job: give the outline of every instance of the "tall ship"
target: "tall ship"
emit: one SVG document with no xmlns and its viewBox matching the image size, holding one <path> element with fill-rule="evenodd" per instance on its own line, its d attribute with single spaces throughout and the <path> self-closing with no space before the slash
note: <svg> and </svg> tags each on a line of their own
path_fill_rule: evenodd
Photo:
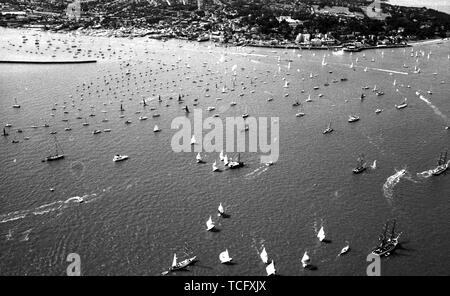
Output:
<svg viewBox="0 0 450 296">
<path fill-rule="evenodd" d="M 365 171 L 367 167 L 366 168 L 366 164 L 364 160 L 364 154 L 362 154 L 358 157 L 357 162 L 357 166 L 353 169 L 353 173 L 356 174 L 357 174 L 361 173 Z"/>
<path fill-rule="evenodd" d="M 55 135 L 54 139 L 55 145 L 55 153 L 46 157 L 46 161 L 54 161 L 62 159 L 65 157 L 64 154 L 64 153 L 57 140 Z"/>
<path fill-rule="evenodd" d="M 447 151 L 445 152 L 440 154 L 440 156 L 438 162 L 438 166 L 433 170 L 431 171 L 432 175 L 437 176 L 445 172 L 448 168 L 450 164 L 450 161 L 448 161 L 447 156 L 448 152 Z"/>
<path fill-rule="evenodd" d="M 382 257 L 383 256 L 387 257 L 387 256 L 391 255 L 393 251 L 397 248 L 399 242 L 399 238 L 401 234 L 402 233 L 396 234 L 395 235 L 396 220 L 392 220 L 392 227 L 390 232 L 388 232 L 389 225 L 389 221 L 385 224 L 383 232 L 380 236 L 379 239 L 379 244 L 372 252 L 372 254 Z"/>
</svg>

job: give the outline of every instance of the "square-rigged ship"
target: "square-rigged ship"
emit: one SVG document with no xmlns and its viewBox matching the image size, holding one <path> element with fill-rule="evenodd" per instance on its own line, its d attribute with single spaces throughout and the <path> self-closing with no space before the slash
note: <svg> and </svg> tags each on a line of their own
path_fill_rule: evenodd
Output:
<svg viewBox="0 0 450 296">
<path fill-rule="evenodd" d="M 379 244 L 372 252 L 372 254 L 380 256 L 380 257 L 385 256 L 389 256 L 396 248 L 399 242 L 400 233 L 397 235 L 395 234 L 396 220 L 393 220 L 392 224 L 392 228 L 389 234 L 388 231 L 389 222 L 390 221 L 386 222 L 383 233 L 379 238 Z"/>
</svg>

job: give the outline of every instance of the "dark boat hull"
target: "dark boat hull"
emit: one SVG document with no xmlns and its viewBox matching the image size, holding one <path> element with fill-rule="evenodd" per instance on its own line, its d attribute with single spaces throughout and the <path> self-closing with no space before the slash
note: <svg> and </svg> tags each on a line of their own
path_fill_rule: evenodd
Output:
<svg viewBox="0 0 450 296">
<path fill-rule="evenodd" d="M 64 158 L 64 155 L 58 155 L 54 156 L 50 156 L 45 159 L 48 161 L 54 161 L 59 160 Z"/>
</svg>

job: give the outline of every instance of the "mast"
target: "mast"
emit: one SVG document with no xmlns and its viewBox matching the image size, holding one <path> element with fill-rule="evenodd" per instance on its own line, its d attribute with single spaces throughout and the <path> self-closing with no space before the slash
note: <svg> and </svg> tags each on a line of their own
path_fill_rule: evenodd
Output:
<svg viewBox="0 0 450 296">
<path fill-rule="evenodd" d="M 395 232 L 396 220 L 393 220 L 393 227 L 392 227 L 390 239 L 393 239 L 395 234 Z"/>
</svg>

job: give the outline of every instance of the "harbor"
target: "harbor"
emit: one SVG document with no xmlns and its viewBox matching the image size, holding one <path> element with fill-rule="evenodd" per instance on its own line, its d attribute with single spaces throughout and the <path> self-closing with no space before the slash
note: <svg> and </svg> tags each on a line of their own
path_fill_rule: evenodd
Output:
<svg viewBox="0 0 450 296">
<path fill-rule="evenodd" d="M 238 46 L 217 46 L 209 42 L 78 35 L 16 29 L 0 29 L 1 59 L 15 61 L 71 61 L 67 64 L 0 64 L 1 83 L 0 116 L 3 135 L 0 139 L 1 191 L 0 228 L 2 275 L 60 275 L 66 271 L 68 253 L 79 253 L 83 259 L 82 275 L 193 275 L 197 276 L 284 275 L 366 275 L 368 255 L 378 248 L 383 254 L 383 275 L 435 275 L 448 273 L 449 255 L 441 250 L 447 248 L 450 181 L 447 169 L 438 175 L 434 174 L 448 167 L 449 132 L 450 50 L 449 41 L 392 48 L 387 47 L 359 52 L 348 52 L 341 48 L 326 51 L 305 49 Z M 210 126 L 195 134 L 195 113 L 226 124 L 227 118 L 240 118 L 246 124 L 234 134 L 246 138 L 245 151 L 227 150 L 225 135 L 222 149 L 206 151 Z M 250 139 L 264 117 L 271 132 L 279 129 L 278 137 L 267 137 L 269 144 L 279 144 L 279 157 L 262 163 L 269 151 L 249 151 Z M 187 145 L 190 152 L 174 152 L 172 140 L 183 127 L 174 120 L 192 123 Z M 383 226 L 394 219 L 396 227 L 384 231 Z"/>
</svg>

